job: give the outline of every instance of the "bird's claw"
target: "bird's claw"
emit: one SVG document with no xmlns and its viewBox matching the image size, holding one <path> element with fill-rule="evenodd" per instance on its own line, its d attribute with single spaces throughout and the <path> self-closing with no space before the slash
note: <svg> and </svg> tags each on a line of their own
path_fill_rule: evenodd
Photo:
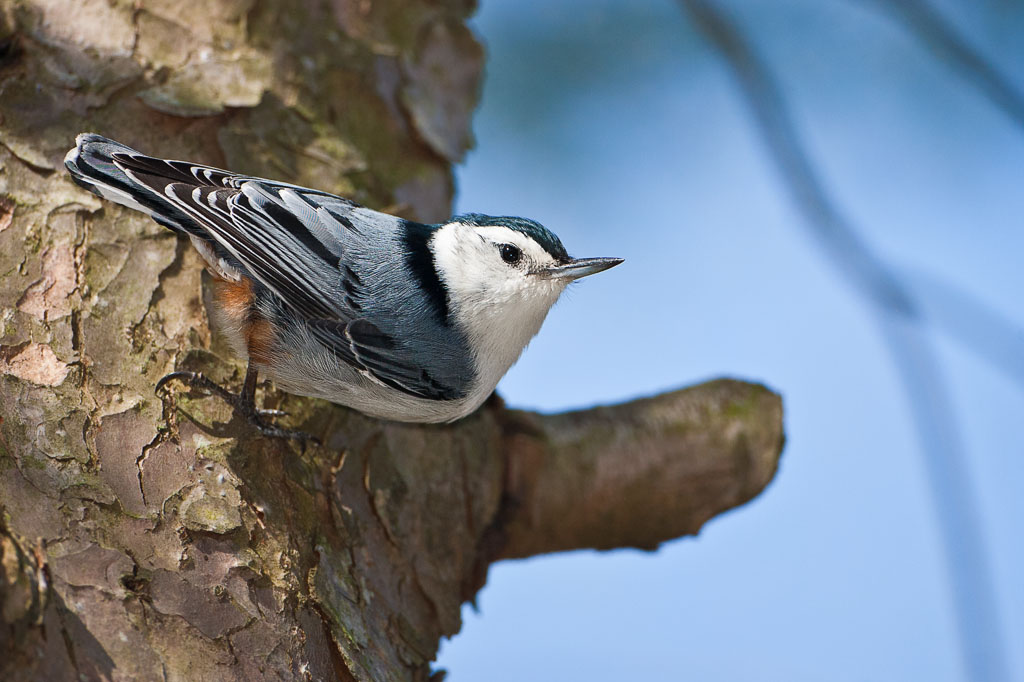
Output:
<svg viewBox="0 0 1024 682">
<path fill-rule="evenodd" d="M 265 419 L 286 416 L 286 411 L 274 409 L 260 409 L 255 406 L 254 396 L 245 392 L 236 394 L 220 386 L 201 373 L 185 371 L 175 371 L 164 376 L 157 382 L 155 390 L 158 395 L 166 389 L 168 383 L 173 380 L 179 380 L 192 389 L 198 389 L 217 396 L 232 406 L 235 412 L 242 416 L 263 435 L 276 438 L 307 441 L 320 445 L 321 440 L 310 434 L 302 431 L 287 429 L 268 423 Z"/>
</svg>

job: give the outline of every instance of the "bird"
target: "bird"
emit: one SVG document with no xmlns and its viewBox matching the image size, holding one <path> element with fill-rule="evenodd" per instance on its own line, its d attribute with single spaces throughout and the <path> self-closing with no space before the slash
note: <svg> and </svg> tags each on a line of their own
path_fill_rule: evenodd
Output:
<svg viewBox="0 0 1024 682">
<path fill-rule="evenodd" d="M 248 365 L 241 392 L 233 393 L 196 372 L 170 372 L 157 385 L 158 391 L 173 379 L 222 396 L 265 435 L 308 438 L 308 434 L 276 427 L 268 419 L 281 413 L 255 407 L 255 387 L 261 374 L 285 392 L 327 400 L 383 420 L 424 423 L 453 422 L 477 410 L 537 333 L 549 311 L 570 283 L 620 264 L 621 258 L 571 258 L 557 236 L 539 223 L 525 218 L 467 213 L 438 224 L 425 224 L 367 208 L 347 198 L 283 182 L 240 174 L 196 163 L 151 157 L 98 134 L 82 133 L 64 160 L 73 181 L 100 197 L 148 215 L 159 224 L 188 237 L 213 275 L 211 321 Z"/>
</svg>

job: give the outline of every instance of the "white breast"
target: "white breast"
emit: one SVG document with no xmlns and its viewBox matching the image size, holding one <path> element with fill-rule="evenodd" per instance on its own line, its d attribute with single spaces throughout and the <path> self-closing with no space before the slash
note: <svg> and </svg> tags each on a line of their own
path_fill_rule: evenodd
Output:
<svg viewBox="0 0 1024 682">
<path fill-rule="evenodd" d="M 466 333 L 474 353 L 478 389 L 486 398 L 508 370 L 518 359 L 529 342 L 538 332 L 548 312 L 567 286 L 564 281 L 533 277 L 507 265 L 497 258 L 495 243 L 479 238 L 473 227 L 455 223 L 441 228 L 431 240 L 438 273 L 448 290 L 450 307 L 455 321 Z M 488 227 L 488 233 L 497 241 L 515 244 L 528 253 L 540 247 L 521 234 L 503 227 Z"/>
</svg>

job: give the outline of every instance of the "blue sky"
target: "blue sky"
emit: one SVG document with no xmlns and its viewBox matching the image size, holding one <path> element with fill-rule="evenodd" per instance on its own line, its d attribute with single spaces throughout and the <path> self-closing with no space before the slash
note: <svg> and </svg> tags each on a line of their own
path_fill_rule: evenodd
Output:
<svg viewBox="0 0 1024 682">
<path fill-rule="evenodd" d="M 726 70 L 671 1 L 577 0 L 483 0 L 474 27 L 488 46 L 487 80 L 475 124 L 477 147 L 458 171 L 457 210 L 530 216 L 556 231 L 574 256 L 624 256 L 626 264 L 578 284 L 553 310 L 540 335 L 498 388 L 512 405 L 552 411 L 626 399 L 725 375 L 764 382 L 784 395 L 788 441 L 776 481 L 755 501 L 708 524 L 699 537 L 669 542 L 657 552 L 578 552 L 494 565 L 475 612 L 466 606 L 462 633 L 444 645 L 438 662 L 453 682 L 520 680 L 965 680 L 941 536 L 907 397 L 870 306 L 835 270 L 810 236 L 768 157 Z M 830 193 L 870 246 L 913 283 L 939 278 L 978 299 L 1019 329 L 1024 328 L 1024 132 L 873 4 L 841 0 L 751 0 L 728 3 L 780 77 L 804 141 Z M 942 331 L 926 328 L 950 391 L 984 535 L 1013 680 L 1024 678 L 1024 386 Z M 940 6 L 981 51 L 1024 89 L 1024 9 L 998 0 Z M 923 286 L 929 308 L 947 310 L 935 287 Z"/>
</svg>

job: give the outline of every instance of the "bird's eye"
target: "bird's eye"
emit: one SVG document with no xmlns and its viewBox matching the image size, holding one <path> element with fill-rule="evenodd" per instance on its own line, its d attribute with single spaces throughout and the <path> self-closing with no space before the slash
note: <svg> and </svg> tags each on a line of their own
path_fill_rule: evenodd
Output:
<svg viewBox="0 0 1024 682">
<path fill-rule="evenodd" d="M 499 247 L 501 258 L 507 263 L 511 265 L 517 265 L 520 261 L 522 257 L 522 251 L 516 246 L 509 244 L 501 244 Z"/>
</svg>

